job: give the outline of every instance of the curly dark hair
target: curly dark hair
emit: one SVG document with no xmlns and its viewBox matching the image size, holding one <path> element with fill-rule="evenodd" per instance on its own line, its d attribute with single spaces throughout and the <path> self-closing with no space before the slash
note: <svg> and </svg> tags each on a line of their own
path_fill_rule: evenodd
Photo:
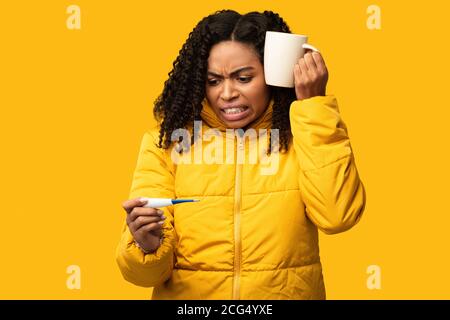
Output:
<svg viewBox="0 0 450 320">
<path fill-rule="evenodd" d="M 186 128 L 188 124 L 193 124 L 197 120 L 201 120 L 202 102 L 205 97 L 205 88 L 207 77 L 207 65 L 210 49 L 217 43 L 230 40 L 237 41 L 250 45 L 254 48 L 263 64 L 265 36 L 266 31 L 274 31 L 291 33 L 290 29 L 286 23 L 278 14 L 271 11 L 257 12 L 252 12 L 242 15 L 232 10 L 221 10 L 202 19 L 195 27 L 186 40 L 173 64 L 173 68 L 169 73 L 169 78 L 164 84 L 163 93 L 156 99 L 153 112 L 156 119 L 160 125 L 160 130 L 158 148 L 168 149 L 171 144 L 171 135 L 174 129 Z M 292 137 L 289 118 L 289 106 L 296 99 L 295 88 L 285 88 L 269 86 L 271 96 L 274 100 L 271 128 L 279 129 L 279 151 L 287 151 Z"/>
</svg>

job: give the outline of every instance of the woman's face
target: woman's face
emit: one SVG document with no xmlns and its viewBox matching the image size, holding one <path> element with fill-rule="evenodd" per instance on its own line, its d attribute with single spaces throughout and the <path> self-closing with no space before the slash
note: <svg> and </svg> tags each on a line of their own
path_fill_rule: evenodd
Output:
<svg viewBox="0 0 450 320">
<path fill-rule="evenodd" d="M 228 128 L 243 128 L 259 117 L 266 109 L 270 101 L 270 92 L 269 87 L 265 84 L 263 67 L 254 49 L 249 45 L 234 41 L 224 41 L 212 46 L 208 60 L 208 65 L 206 87 L 206 98 L 216 114 Z"/>
</svg>

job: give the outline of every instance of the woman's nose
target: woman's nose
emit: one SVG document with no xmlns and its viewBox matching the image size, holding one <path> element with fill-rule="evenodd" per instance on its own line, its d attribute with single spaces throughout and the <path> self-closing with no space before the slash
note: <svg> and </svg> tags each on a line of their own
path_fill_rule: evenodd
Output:
<svg viewBox="0 0 450 320">
<path fill-rule="evenodd" d="M 230 81 L 226 81 L 225 79 L 223 86 L 221 94 L 221 98 L 224 100 L 230 100 L 238 96 L 240 94 L 235 89 L 233 85 Z"/>
</svg>

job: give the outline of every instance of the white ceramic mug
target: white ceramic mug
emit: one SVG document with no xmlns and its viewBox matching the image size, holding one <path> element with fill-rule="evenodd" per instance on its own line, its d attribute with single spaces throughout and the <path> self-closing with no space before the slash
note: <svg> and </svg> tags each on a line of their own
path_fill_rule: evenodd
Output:
<svg viewBox="0 0 450 320">
<path fill-rule="evenodd" d="M 316 48 L 306 43 L 308 39 L 306 35 L 301 35 L 281 32 L 267 31 L 265 39 L 264 60 L 264 65 L 265 81 L 267 85 L 282 87 L 293 88 L 294 86 L 294 66 L 304 54 L 306 49 L 318 51 Z"/>
</svg>

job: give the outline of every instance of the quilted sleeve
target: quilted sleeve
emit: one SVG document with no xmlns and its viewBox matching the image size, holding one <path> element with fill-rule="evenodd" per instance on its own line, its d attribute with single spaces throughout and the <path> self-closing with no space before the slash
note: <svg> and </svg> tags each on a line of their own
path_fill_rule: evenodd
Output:
<svg viewBox="0 0 450 320">
<path fill-rule="evenodd" d="M 342 120 L 338 108 L 336 97 L 330 96 L 319 96 L 299 101 L 294 101 L 290 108 L 290 120 L 293 137 L 293 144 L 301 170 L 299 174 L 299 184 L 302 197 L 305 204 L 307 217 L 321 230 L 327 234 L 339 233 L 347 230 L 359 222 L 364 211 L 366 198 L 365 190 L 358 173 L 351 147 L 346 126 Z"/>
<path fill-rule="evenodd" d="M 126 223 L 124 223 L 121 238 L 116 250 L 116 260 L 124 279 L 136 285 L 144 287 L 152 287 L 170 278 L 173 269 L 174 259 L 173 255 L 176 234 L 173 227 L 173 211 L 172 207 L 162 208 L 166 217 L 163 227 L 163 233 L 164 237 L 161 245 L 155 252 L 148 254 L 144 254 L 135 244 L 131 233 Z M 170 168 L 165 158 L 162 150 L 156 147 L 155 133 L 151 131 L 147 131 L 142 140 L 137 162 L 133 177 L 129 199 L 140 197 L 169 198 L 174 198 L 174 179 L 173 168 Z"/>
</svg>

